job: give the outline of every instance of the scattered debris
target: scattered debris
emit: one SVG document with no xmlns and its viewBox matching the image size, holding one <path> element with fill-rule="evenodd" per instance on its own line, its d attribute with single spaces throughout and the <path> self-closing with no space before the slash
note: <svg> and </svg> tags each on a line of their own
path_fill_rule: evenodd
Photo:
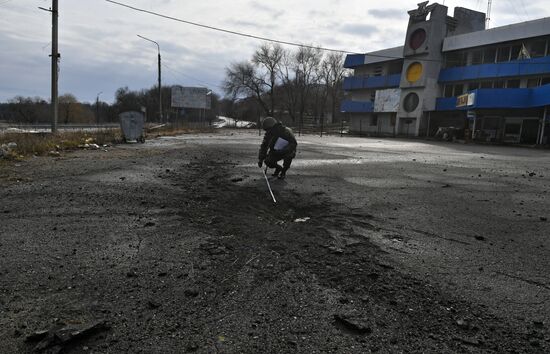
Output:
<svg viewBox="0 0 550 354">
<path fill-rule="evenodd" d="M 460 319 L 456 321 L 456 324 L 461 328 L 465 329 L 469 328 L 469 325 L 467 321 L 463 319 Z"/>
<path fill-rule="evenodd" d="M 243 178 L 234 178 L 230 180 L 232 181 L 230 182 L 234 182 L 234 183 L 238 182 L 242 182 L 243 180 Z"/>
<path fill-rule="evenodd" d="M 148 222 L 144 224 L 144 227 L 152 227 L 156 225 L 154 222 Z"/>
<path fill-rule="evenodd" d="M 481 241 L 485 241 L 485 237 L 478 235 L 476 235 L 475 238 L 476 240 Z"/>
<path fill-rule="evenodd" d="M 349 333 L 359 335 L 363 335 L 372 333 L 372 329 L 369 323 L 362 319 L 358 317 L 352 317 L 347 315 L 341 314 L 335 314 L 334 317 L 336 327 L 337 327 Z"/>
<path fill-rule="evenodd" d="M 110 327 L 105 320 L 99 320 L 101 321 L 78 325 L 71 325 L 59 327 L 49 330 L 35 332 L 27 337 L 27 342 L 35 342 L 39 340 L 41 341 L 33 348 L 35 352 L 59 353 L 63 351 L 64 347 L 73 343 L 102 331 L 110 330 Z"/>
<path fill-rule="evenodd" d="M 293 221 L 296 223 L 301 223 L 309 221 L 312 218 L 308 217 L 303 217 L 305 218 L 298 218 Z"/>
<path fill-rule="evenodd" d="M 150 309 L 156 309 L 160 307 L 161 307 L 161 303 L 160 305 L 159 303 L 152 300 L 149 300 L 147 303 L 147 307 Z"/>
<path fill-rule="evenodd" d="M 546 222 L 547 221 L 547 217 L 542 217 L 541 215 L 540 220 L 541 221 Z"/>
</svg>

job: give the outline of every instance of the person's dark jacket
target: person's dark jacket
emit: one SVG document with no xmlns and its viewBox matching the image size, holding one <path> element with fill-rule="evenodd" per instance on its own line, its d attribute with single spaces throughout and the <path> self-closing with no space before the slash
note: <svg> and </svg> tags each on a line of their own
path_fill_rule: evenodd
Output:
<svg viewBox="0 0 550 354">
<path fill-rule="evenodd" d="M 265 160 L 268 152 L 274 149 L 274 146 L 278 138 L 282 138 L 289 142 L 285 149 L 281 151 L 276 151 L 282 156 L 286 156 L 295 155 L 297 146 L 297 142 L 291 130 L 280 123 L 277 123 L 276 125 L 266 131 L 260 148 L 259 155 L 259 160 L 261 161 Z"/>
</svg>

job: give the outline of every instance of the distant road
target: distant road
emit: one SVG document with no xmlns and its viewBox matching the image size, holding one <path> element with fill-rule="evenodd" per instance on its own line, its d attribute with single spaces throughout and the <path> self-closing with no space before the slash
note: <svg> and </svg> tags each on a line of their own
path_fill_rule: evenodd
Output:
<svg viewBox="0 0 550 354">
<path fill-rule="evenodd" d="M 26 125 L 8 124 L 0 124 L 0 132 L 47 132 L 51 130 L 51 125 L 47 124 Z M 93 130 L 118 128 L 121 126 L 117 123 L 111 123 L 107 124 L 103 124 L 99 125 L 93 124 L 80 124 L 58 125 L 58 130 L 62 131 L 81 130 L 93 131 Z"/>
</svg>

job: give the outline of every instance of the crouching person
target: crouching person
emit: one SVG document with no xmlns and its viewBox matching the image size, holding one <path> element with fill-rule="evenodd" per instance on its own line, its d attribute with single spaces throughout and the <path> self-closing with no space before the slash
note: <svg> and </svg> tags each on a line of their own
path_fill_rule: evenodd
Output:
<svg viewBox="0 0 550 354">
<path fill-rule="evenodd" d="M 276 169 L 272 175 L 284 180 L 287 171 L 290 167 L 293 159 L 296 155 L 297 142 L 290 128 L 286 127 L 272 117 L 267 117 L 262 122 L 262 128 L 266 131 L 260 148 L 259 155 L 258 166 L 262 167 L 264 161 L 267 167 Z M 283 159 L 283 167 L 277 163 Z"/>
</svg>

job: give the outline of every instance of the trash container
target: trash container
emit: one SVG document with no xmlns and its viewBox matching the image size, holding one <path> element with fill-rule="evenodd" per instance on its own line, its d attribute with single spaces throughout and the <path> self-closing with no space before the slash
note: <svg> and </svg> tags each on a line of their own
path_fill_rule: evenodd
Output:
<svg viewBox="0 0 550 354">
<path fill-rule="evenodd" d="M 119 116 L 121 128 L 123 134 L 123 138 L 125 142 L 135 140 L 138 142 L 143 143 L 145 142 L 144 125 L 145 119 L 143 114 L 139 112 L 132 111 L 121 113 Z"/>
</svg>

